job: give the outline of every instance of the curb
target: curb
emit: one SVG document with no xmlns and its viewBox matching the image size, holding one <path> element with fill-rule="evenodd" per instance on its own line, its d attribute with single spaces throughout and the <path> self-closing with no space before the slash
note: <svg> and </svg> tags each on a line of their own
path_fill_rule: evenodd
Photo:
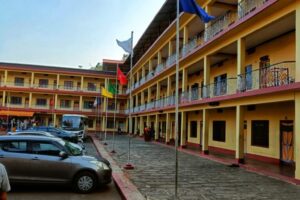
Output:
<svg viewBox="0 0 300 200">
<path fill-rule="evenodd" d="M 122 197 L 122 199 L 127 200 L 146 200 L 144 196 L 140 193 L 136 186 L 127 178 L 125 173 L 123 171 L 117 164 L 110 155 L 105 149 L 104 147 L 94 135 L 90 135 L 94 145 L 95 145 L 97 152 L 103 157 L 109 161 L 112 167 L 112 172 L 113 170 L 112 176 L 113 180 L 119 191 Z"/>
</svg>

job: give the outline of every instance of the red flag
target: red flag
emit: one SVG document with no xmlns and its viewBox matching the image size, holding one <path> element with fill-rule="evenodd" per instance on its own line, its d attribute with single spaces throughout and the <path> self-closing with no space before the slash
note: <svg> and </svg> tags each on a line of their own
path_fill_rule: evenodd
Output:
<svg viewBox="0 0 300 200">
<path fill-rule="evenodd" d="M 117 77 L 120 82 L 121 85 L 126 85 L 127 84 L 127 80 L 125 75 L 123 73 L 119 68 L 118 66 L 117 71 Z"/>
</svg>

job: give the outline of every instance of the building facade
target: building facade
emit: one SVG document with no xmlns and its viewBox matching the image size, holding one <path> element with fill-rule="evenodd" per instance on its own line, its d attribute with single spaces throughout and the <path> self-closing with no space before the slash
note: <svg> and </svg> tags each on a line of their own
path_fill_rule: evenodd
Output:
<svg viewBox="0 0 300 200">
<path fill-rule="evenodd" d="M 208 14 L 217 17 L 205 25 L 197 16 L 184 13 L 180 15 L 180 26 L 179 35 L 180 39 L 179 72 L 179 142 L 182 147 L 199 147 L 203 153 L 218 152 L 231 155 L 239 162 L 243 162 L 249 158 L 264 162 L 290 165 L 294 167 L 294 177 L 300 180 L 300 25 L 300 2 L 293 0 L 208 0 L 197 2 L 206 10 Z M 138 42 L 134 49 L 132 76 L 128 72 L 128 77 L 131 81 L 126 93 L 132 92 L 131 104 L 126 113 L 132 112 L 132 125 L 130 131 L 142 135 L 145 126 L 153 127 L 155 131 L 155 139 L 167 143 L 173 143 L 175 136 L 175 87 L 176 49 L 175 45 L 176 37 L 176 1 L 167 0 Z"/>
<path fill-rule="evenodd" d="M 116 106 L 114 99 L 105 100 L 101 95 L 101 87 L 107 87 L 108 83 L 116 83 L 116 72 L 91 70 L 68 68 L 43 66 L 22 64 L 4 63 L 0 63 L 0 113 L 2 128 L 4 131 L 12 119 L 21 121 L 25 120 L 29 121 L 33 120 L 40 125 L 61 127 L 61 118 L 63 114 L 80 114 L 88 116 L 89 120 L 88 125 L 90 131 L 112 131 L 119 128 L 123 131 L 126 131 L 126 116 L 124 112 L 126 104 L 125 88 L 119 85 Z M 122 64 L 118 61 L 110 61 L 110 66 L 113 62 L 116 66 Z M 94 104 L 96 97 L 100 98 L 98 105 Z M 116 117 L 116 127 L 114 127 L 114 117 Z"/>
</svg>

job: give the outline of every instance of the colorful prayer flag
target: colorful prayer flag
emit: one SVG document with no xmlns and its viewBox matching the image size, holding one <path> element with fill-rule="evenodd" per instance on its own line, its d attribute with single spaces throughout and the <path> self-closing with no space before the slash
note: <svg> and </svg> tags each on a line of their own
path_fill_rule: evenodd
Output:
<svg viewBox="0 0 300 200">
<path fill-rule="evenodd" d="M 105 89 L 103 86 L 101 89 L 101 92 L 102 96 L 109 98 L 113 98 L 113 94 Z"/>
<path fill-rule="evenodd" d="M 195 1 L 196 0 L 180 0 L 180 11 L 192 14 L 195 14 L 199 16 L 204 23 L 206 23 L 215 18 L 214 16 L 211 16 L 206 13 L 205 10 L 200 7 Z"/>
<path fill-rule="evenodd" d="M 121 85 L 126 85 L 127 83 L 127 78 L 126 77 L 120 69 L 118 66 L 117 71 L 117 78 L 119 81 Z"/>
</svg>

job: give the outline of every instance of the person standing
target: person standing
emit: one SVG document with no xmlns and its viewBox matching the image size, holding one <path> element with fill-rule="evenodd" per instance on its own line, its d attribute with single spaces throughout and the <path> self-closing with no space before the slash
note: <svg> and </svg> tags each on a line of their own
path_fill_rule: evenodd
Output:
<svg viewBox="0 0 300 200">
<path fill-rule="evenodd" d="M 4 165 L 0 163 L 0 200 L 7 200 L 7 192 L 9 192 L 11 188 L 10 185 L 7 173 Z"/>
</svg>

